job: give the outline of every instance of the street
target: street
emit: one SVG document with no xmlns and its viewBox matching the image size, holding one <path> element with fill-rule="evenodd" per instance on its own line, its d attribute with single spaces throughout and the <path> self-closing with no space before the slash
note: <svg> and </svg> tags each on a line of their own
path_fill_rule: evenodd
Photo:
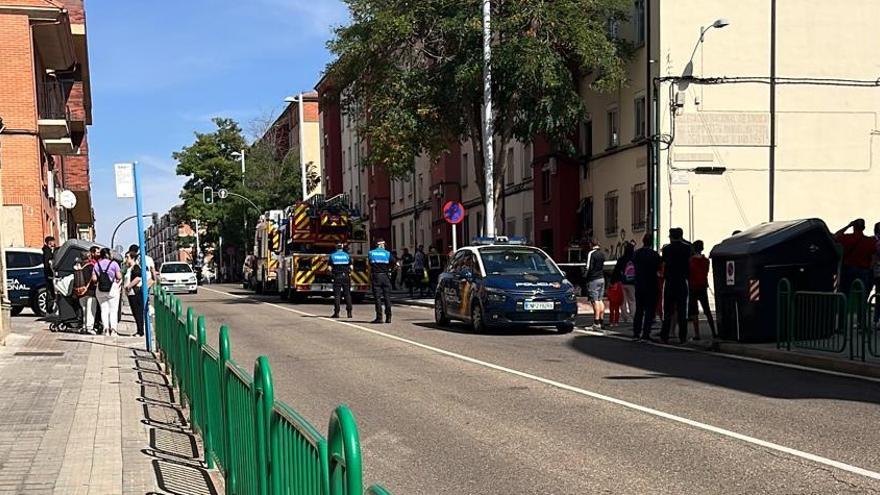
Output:
<svg viewBox="0 0 880 495">
<path fill-rule="evenodd" d="M 278 296 L 258 296 L 233 285 L 210 285 L 182 301 L 207 317 L 210 343 L 216 346 L 219 325 L 229 325 L 233 359 L 250 370 L 257 355 L 269 355 L 275 382 L 275 396 L 293 406 L 315 425 L 324 428 L 333 406 L 348 403 L 359 421 L 366 479 L 380 481 L 397 494 L 527 494 L 644 493 L 694 494 L 871 493 L 880 491 L 880 387 L 872 381 L 624 341 L 580 332 L 561 336 L 550 330 L 501 331 L 485 335 L 472 334 L 464 325 L 436 328 L 430 308 L 395 307 L 393 324 L 371 325 L 373 305 L 356 305 L 353 320 L 329 320 L 332 306 L 327 299 L 296 305 L 279 302 Z"/>
</svg>

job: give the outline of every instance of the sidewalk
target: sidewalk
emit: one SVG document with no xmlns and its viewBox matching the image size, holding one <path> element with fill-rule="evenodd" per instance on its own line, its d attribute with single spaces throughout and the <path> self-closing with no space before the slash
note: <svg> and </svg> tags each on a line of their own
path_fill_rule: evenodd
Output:
<svg viewBox="0 0 880 495">
<path fill-rule="evenodd" d="M 12 331 L 5 347 L 0 347 L 0 495 L 63 494 L 213 494 L 218 493 L 200 459 L 199 441 L 186 428 L 185 416 L 175 401 L 176 395 L 152 354 L 145 351 L 143 339 L 124 336 L 110 337 L 48 332 L 48 323 L 24 315 L 12 318 Z M 128 314 L 120 329 L 123 334 L 134 333 L 134 320 Z"/>
</svg>

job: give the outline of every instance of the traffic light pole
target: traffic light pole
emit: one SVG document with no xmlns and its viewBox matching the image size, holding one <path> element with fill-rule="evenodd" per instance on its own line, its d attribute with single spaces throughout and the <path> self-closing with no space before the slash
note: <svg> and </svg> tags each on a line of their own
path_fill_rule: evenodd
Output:
<svg viewBox="0 0 880 495">
<path fill-rule="evenodd" d="M 152 353 L 152 340 L 151 327 L 149 313 L 149 294 L 148 273 L 148 267 L 146 261 L 146 256 L 147 258 L 143 223 L 142 204 L 139 167 L 137 162 L 133 162 L 133 170 L 136 208 L 138 229 L 138 239 L 140 255 L 141 279 L 141 292 L 145 339 L 146 350 Z"/>
<path fill-rule="evenodd" d="M 112 234 L 111 239 L 110 246 L 109 244 L 110 249 L 115 249 L 115 241 L 116 235 L 120 227 L 127 222 L 138 217 L 138 215 L 132 215 L 127 217 L 120 222 L 115 228 Z M 142 219 L 144 217 L 151 216 L 155 215 L 155 213 L 147 215 L 148 214 L 141 215 Z"/>
</svg>

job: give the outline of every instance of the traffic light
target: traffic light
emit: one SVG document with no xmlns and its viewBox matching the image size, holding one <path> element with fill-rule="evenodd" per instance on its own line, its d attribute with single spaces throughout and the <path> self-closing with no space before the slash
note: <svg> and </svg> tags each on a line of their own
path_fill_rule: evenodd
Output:
<svg viewBox="0 0 880 495">
<path fill-rule="evenodd" d="M 214 203 L 214 195 L 213 188 L 207 186 L 203 188 L 203 200 L 206 204 L 210 205 Z"/>
</svg>

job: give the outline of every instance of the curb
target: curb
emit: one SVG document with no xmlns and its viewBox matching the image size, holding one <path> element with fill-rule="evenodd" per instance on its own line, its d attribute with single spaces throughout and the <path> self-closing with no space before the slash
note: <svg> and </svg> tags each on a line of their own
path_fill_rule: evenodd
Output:
<svg viewBox="0 0 880 495">
<path fill-rule="evenodd" d="M 830 357 L 769 349 L 753 348 L 742 344 L 721 342 L 711 352 L 749 357 L 769 361 L 819 369 L 841 373 L 863 376 L 873 378 L 880 378 L 880 365 L 857 361 L 843 360 Z"/>
</svg>

